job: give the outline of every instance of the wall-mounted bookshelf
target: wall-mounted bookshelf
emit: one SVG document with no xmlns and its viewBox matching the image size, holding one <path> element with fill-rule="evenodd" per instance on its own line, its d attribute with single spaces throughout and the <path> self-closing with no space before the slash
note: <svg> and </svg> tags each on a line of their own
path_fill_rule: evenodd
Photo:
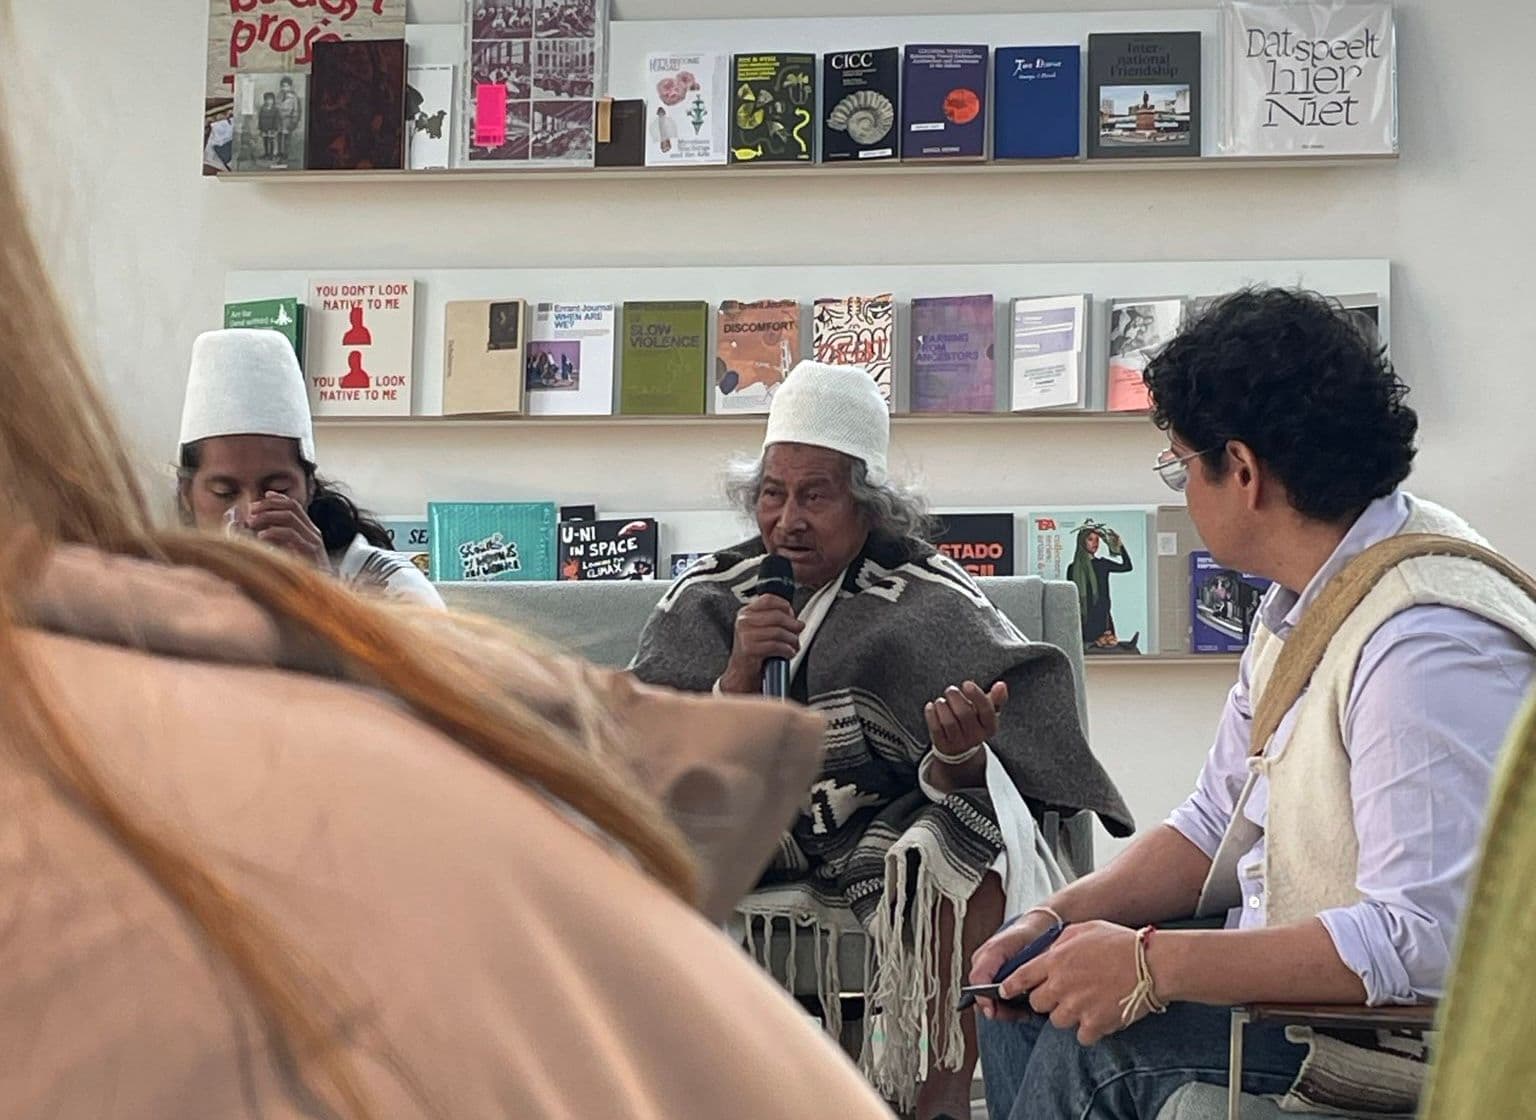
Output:
<svg viewBox="0 0 1536 1120">
<path fill-rule="evenodd" d="M 1088 668 L 1103 667 L 1140 667 L 1145 668 L 1203 666 L 1219 667 L 1229 671 L 1241 661 L 1241 654 L 1146 654 L 1137 656 L 1130 655 L 1120 656 L 1113 655 L 1085 656 L 1084 663 Z"/>
<path fill-rule="evenodd" d="M 316 418 L 317 429 L 383 428 L 396 429 L 491 428 L 518 429 L 562 427 L 601 428 L 678 428 L 709 429 L 765 427 L 766 415 L 708 415 L 680 416 L 422 416 L 391 418 Z M 892 416 L 893 427 L 948 426 L 1006 426 L 1048 424 L 1150 424 L 1146 414 L 1129 412 L 1041 412 L 1015 413 L 933 414 L 900 413 Z"/>
</svg>

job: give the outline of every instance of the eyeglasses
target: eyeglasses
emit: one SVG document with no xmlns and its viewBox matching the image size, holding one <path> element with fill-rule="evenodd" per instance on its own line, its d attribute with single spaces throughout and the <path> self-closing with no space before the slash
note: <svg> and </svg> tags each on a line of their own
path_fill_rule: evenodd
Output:
<svg viewBox="0 0 1536 1120">
<path fill-rule="evenodd" d="M 1158 456 L 1153 469 L 1167 486 L 1175 492 L 1182 493 L 1186 490 L 1189 478 L 1188 462 L 1216 448 L 1193 452 L 1183 456 L 1178 456 L 1173 448 L 1169 447 L 1163 450 Z"/>
</svg>

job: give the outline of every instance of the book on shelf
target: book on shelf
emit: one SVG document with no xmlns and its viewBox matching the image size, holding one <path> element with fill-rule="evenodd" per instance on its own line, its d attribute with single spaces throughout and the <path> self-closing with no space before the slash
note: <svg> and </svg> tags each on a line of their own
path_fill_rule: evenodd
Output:
<svg viewBox="0 0 1536 1120">
<path fill-rule="evenodd" d="M 1336 298 L 1343 309 L 1348 312 L 1362 332 L 1379 347 L 1384 347 L 1388 344 L 1381 331 L 1381 297 L 1375 293 L 1340 294 Z"/>
<path fill-rule="evenodd" d="M 233 153 L 233 170 L 243 172 L 299 171 L 305 169 L 306 117 L 308 102 L 308 77 L 305 73 L 240 71 L 235 76 L 234 109 L 237 128 Z"/>
<path fill-rule="evenodd" d="M 431 578 L 430 525 L 426 519 L 418 517 L 380 517 L 379 523 L 389 535 L 391 550 L 409 559 L 425 575 Z"/>
<path fill-rule="evenodd" d="M 308 122 L 305 86 L 312 69 L 312 47 L 322 35 L 328 40 L 401 40 L 406 34 L 406 0 L 374 0 L 365 4 L 286 4 L 280 18 L 257 13 L 255 4 L 209 0 L 207 64 L 204 89 L 203 174 L 217 174 L 235 168 L 236 120 L 236 83 L 241 74 L 291 75 L 295 97 L 301 101 L 297 126 L 290 128 L 286 169 L 303 168 L 307 148 L 303 141 Z M 279 107 L 291 118 L 293 103 L 283 99 L 281 87 L 277 88 Z M 278 170 L 283 167 L 247 167 L 243 170 Z"/>
<path fill-rule="evenodd" d="M 302 370 L 305 358 L 306 332 L 305 327 L 307 310 L 304 302 L 297 298 L 281 298 L 277 299 L 232 302 L 224 304 L 223 323 L 224 328 L 268 329 L 277 331 L 285 337 L 293 347 Z"/>
<path fill-rule="evenodd" d="M 801 358 L 801 313 L 798 301 L 773 299 L 748 302 L 725 300 L 720 303 L 717 315 L 715 366 L 715 412 L 722 414 L 767 413 L 776 389 Z"/>
<path fill-rule="evenodd" d="M 311 280 L 309 287 L 305 370 L 310 392 L 311 410 L 315 417 L 402 417 L 412 415 L 415 280 L 407 276 L 398 278 L 346 277 Z"/>
<path fill-rule="evenodd" d="M 810 53 L 738 53 L 732 60 L 732 91 L 729 152 L 731 164 L 758 164 L 813 161 L 815 156 L 816 56 Z"/>
<path fill-rule="evenodd" d="M 550 581 L 556 578 L 556 543 L 557 509 L 553 502 L 500 502 L 484 503 L 432 502 L 428 509 L 432 577 L 439 582 L 472 581 Z"/>
<path fill-rule="evenodd" d="M 452 165 L 453 137 L 453 109 L 455 102 L 455 69 L 452 65 L 413 66 L 407 69 L 406 105 L 408 168 L 412 170 L 446 169 Z"/>
<path fill-rule="evenodd" d="M 861 366 L 872 376 L 888 406 L 893 406 L 894 375 L 893 344 L 895 317 L 894 297 L 891 292 L 872 296 L 853 296 L 819 298 L 814 302 L 812 350 L 815 361 L 828 364 Z"/>
<path fill-rule="evenodd" d="M 1088 321 L 1089 298 L 1085 293 L 1053 297 L 1022 297 L 1012 300 L 1011 410 L 1019 412 L 1053 409 L 1085 409 L 1088 404 L 1086 376 L 1086 325 Z"/>
<path fill-rule="evenodd" d="M 1118 507 L 1061 507 L 1029 511 L 1026 524 L 1026 550 L 1030 573 L 1049 579 L 1073 582 L 1078 592 L 1084 654 L 1091 656 L 1141 655 L 1157 651 L 1156 617 L 1148 541 L 1151 522 L 1150 506 L 1122 506 Z"/>
<path fill-rule="evenodd" d="M 449 301 L 444 308 L 442 415 L 516 414 L 522 411 L 524 396 L 525 303 L 518 299 Z"/>
<path fill-rule="evenodd" d="M 654 518 L 562 521 L 558 527 L 558 573 L 561 581 L 599 580 L 603 581 L 652 580 L 657 579 L 658 527 Z"/>
<path fill-rule="evenodd" d="M 1079 157 L 1082 145 L 1081 50 L 1080 46 L 999 47 L 995 52 L 993 102 L 993 159 L 1000 160 L 1059 159 Z"/>
<path fill-rule="evenodd" d="M 1198 157 L 1201 153 L 1201 35 L 1197 31 L 1098 33 L 1089 35 L 1088 62 L 1088 103 L 1089 107 L 1088 152 L 1089 158 L 1149 158 Z"/>
<path fill-rule="evenodd" d="M 1012 513 L 997 512 L 993 513 L 944 513 L 935 515 L 936 528 L 933 543 L 937 550 L 976 577 L 1013 576 L 1014 572 L 1015 520 Z"/>
<path fill-rule="evenodd" d="M 1190 591 L 1191 555 L 1204 547 L 1186 507 L 1182 505 L 1160 505 L 1154 510 L 1155 553 L 1158 653 L 1180 655 L 1192 652 L 1190 612 Z"/>
<path fill-rule="evenodd" d="M 526 354 L 525 410 L 531 415 L 611 415 L 614 407 L 614 349 L 616 310 L 613 303 L 540 303 L 535 306 Z"/>
<path fill-rule="evenodd" d="M 705 552 L 679 552 L 670 554 L 669 561 L 670 578 L 675 579 L 681 577 L 694 563 L 712 554 Z"/>
<path fill-rule="evenodd" d="M 1111 302 L 1108 313 L 1109 329 L 1107 383 L 1107 410 L 1113 412 L 1135 412 L 1149 410 L 1150 401 L 1143 374 L 1152 357 L 1178 334 L 1184 323 L 1184 301 L 1181 296 L 1154 299 L 1116 300 Z"/>
<path fill-rule="evenodd" d="M 386 40 L 316 41 L 313 46 L 314 63 L 310 86 L 307 150 L 307 167 L 319 170 L 401 169 L 405 167 L 405 39 Z"/>
<path fill-rule="evenodd" d="M 992 294 L 947 297 L 915 297 L 911 302 L 911 408 L 914 413 L 982 413 L 995 411 L 996 393 L 994 350 L 997 331 Z"/>
<path fill-rule="evenodd" d="M 657 416 L 703 415 L 705 411 L 708 362 L 707 343 L 709 305 L 703 301 L 626 301 L 623 306 L 623 343 L 620 388 L 620 412 L 624 415 Z"/>
<path fill-rule="evenodd" d="M 980 160 L 985 158 L 989 47 L 985 45 L 923 45 L 907 45 L 903 56 L 901 158 L 905 160 Z"/>
<path fill-rule="evenodd" d="M 645 166 L 722 165 L 728 162 L 732 56 L 725 53 L 653 53 L 646 58 L 648 118 Z"/>
<path fill-rule="evenodd" d="M 641 167 L 645 164 L 646 118 L 644 99 L 615 99 L 604 97 L 597 103 L 595 165 L 600 168 Z"/>
<path fill-rule="evenodd" d="M 825 163 L 882 161 L 899 157 L 900 47 L 832 52 L 822 56 L 822 122 L 821 159 Z"/>
<path fill-rule="evenodd" d="M 1220 6 L 1222 115 L 1221 152 L 1232 155 L 1391 155 L 1398 151 L 1398 127 L 1394 6 L 1388 2 L 1259 3 L 1248 0 L 1223 0 Z"/>
<path fill-rule="evenodd" d="M 1220 653 L 1241 653 L 1247 647 L 1262 599 L 1272 582 L 1265 578 L 1223 567 L 1212 558 L 1208 551 L 1194 551 L 1189 557 L 1191 593 L 1188 610 L 1192 628 L 1192 652 L 1199 654 Z"/>
</svg>

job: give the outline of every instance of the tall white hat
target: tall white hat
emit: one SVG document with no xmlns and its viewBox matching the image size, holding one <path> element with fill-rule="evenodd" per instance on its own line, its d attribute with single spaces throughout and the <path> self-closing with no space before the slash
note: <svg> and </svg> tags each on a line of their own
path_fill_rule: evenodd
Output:
<svg viewBox="0 0 1536 1120">
<path fill-rule="evenodd" d="M 316 463 L 312 422 L 306 385 L 292 346 L 283 335 L 269 329 L 217 329 L 203 333 L 194 341 L 180 433 L 180 446 L 210 437 L 230 435 L 262 435 L 297 439 L 304 462 Z"/>
<path fill-rule="evenodd" d="M 863 367 L 833 365 L 803 360 L 792 370 L 773 396 L 763 449 L 777 443 L 798 443 L 830 449 L 864 462 L 869 480 L 876 485 L 886 480 L 890 425 L 889 409 L 871 375 Z"/>
</svg>

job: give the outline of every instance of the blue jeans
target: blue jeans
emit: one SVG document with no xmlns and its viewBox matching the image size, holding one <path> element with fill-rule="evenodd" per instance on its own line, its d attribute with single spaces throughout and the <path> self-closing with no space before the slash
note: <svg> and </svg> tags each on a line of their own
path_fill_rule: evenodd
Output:
<svg viewBox="0 0 1536 1120">
<path fill-rule="evenodd" d="M 1012 1024 L 978 1018 L 980 1051 L 990 1120 L 1151 1120 L 1182 1084 L 1195 1080 L 1225 1086 L 1228 1079 L 1230 1012 L 1227 1008 L 1177 1002 L 1165 1015 L 1150 1016 L 1089 1048 L 1079 1044 L 1073 1031 L 1060 1030 L 1038 1015 Z M 1295 1078 L 1308 1048 L 1285 1040 L 1284 1027 L 1250 1023 L 1245 1034 L 1243 1090 L 1257 1094 L 1284 1094 Z"/>
</svg>

